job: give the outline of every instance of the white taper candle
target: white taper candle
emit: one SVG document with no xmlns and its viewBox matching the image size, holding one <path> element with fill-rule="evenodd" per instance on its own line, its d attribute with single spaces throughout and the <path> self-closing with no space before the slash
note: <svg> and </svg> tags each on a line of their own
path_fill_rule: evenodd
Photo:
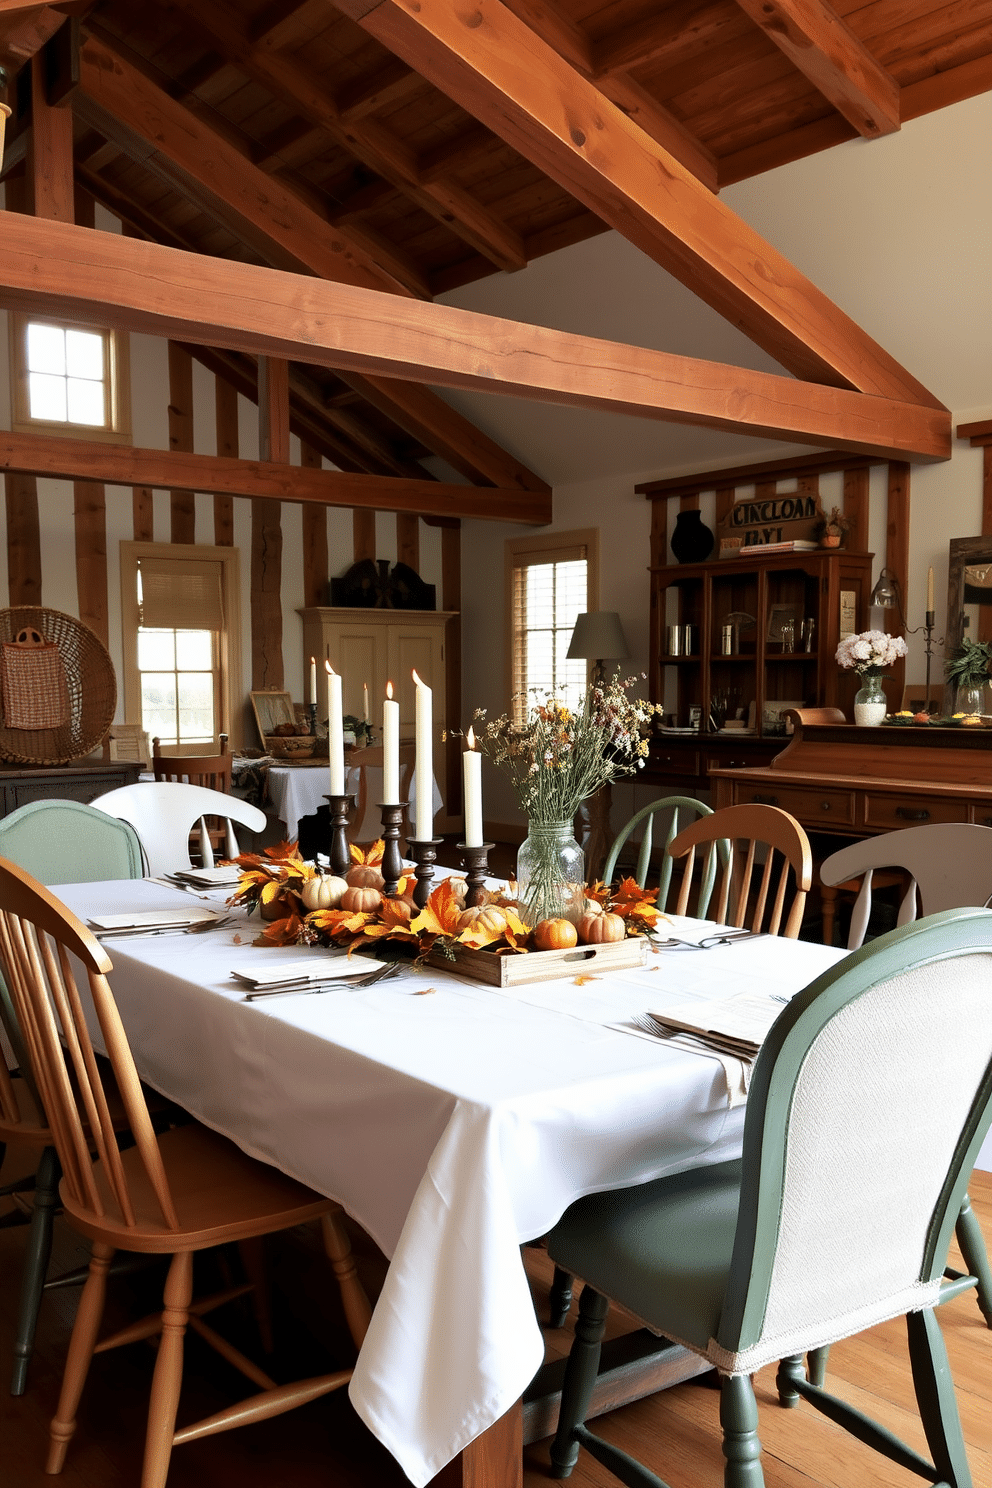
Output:
<svg viewBox="0 0 992 1488">
<path fill-rule="evenodd" d="M 387 682 L 387 696 L 383 706 L 383 794 L 382 805 L 399 805 L 399 703 L 393 699 L 393 691 L 391 682 Z"/>
<path fill-rule="evenodd" d="M 330 794 L 341 796 L 345 794 L 342 685 L 342 677 L 333 671 L 329 662 L 325 661 L 327 676 L 328 708 L 328 734 Z"/>
<path fill-rule="evenodd" d="M 414 837 L 416 841 L 430 841 L 433 836 L 433 764 L 432 759 L 433 697 L 432 691 L 413 670 L 412 675 L 416 690 L 416 726 L 415 731 L 416 753 L 415 763 L 416 779 Z"/>
<path fill-rule="evenodd" d="M 932 566 L 928 567 L 927 588 L 926 610 L 931 613 L 934 609 L 934 571 Z"/>
<path fill-rule="evenodd" d="M 470 727 L 466 739 L 467 747 L 463 754 L 464 817 L 465 821 L 464 842 L 466 846 L 473 847 L 481 846 L 484 840 L 483 832 L 482 787 L 481 775 L 482 757 L 475 747 L 474 730 Z"/>
<path fill-rule="evenodd" d="M 315 705 L 317 704 L 317 692 L 316 669 L 315 657 L 310 657 L 310 702 Z"/>
</svg>

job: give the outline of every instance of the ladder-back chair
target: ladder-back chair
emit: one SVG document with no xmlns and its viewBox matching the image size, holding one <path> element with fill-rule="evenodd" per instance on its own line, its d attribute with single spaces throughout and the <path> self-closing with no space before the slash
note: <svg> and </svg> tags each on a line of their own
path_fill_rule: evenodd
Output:
<svg viewBox="0 0 992 1488">
<path fill-rule="evenodd" d="M 315 1219 L 321 1222 L 325 1249 L 339 1282 L 345 1313 L 356 1347 L 364 1340 L 370 1308 L 357 1277 L 339 1205 L 240 1151 L 233 1143 L 195 1121 L 156 1135 L 108 979 L 110 956 L 84 925 L 39 883 L 7 860 L 0 859 L 0 955 L 29 1064 L 51 1127 L 63 1172 L 61 1195 L 67 1222 L 92 1241 L 92 1256 L 72 1335 L 59 1403 L 51 1428 L 47 1473 L 60 1472 L 75 1425 L 76 1411 L 94 1351 L 160 1335 L 151 1391 L 142 1488 L 164 1488 L 173 1446 L 283 1412 L 346 1385 L 350 1368 L 281 1387 L 203 1321 L 203 1314 L 250 1290 L 249 1283 L 192 1305 L 192 1262 L 194 1253 L 230 1241 L 247 1241 Z M 188 1325 L 260 1388 L 253 1397 L 176 1431 L 175 1420 L 182 1374 L 183 1340 Z M 132 1324 L 98 1343 L 108 1265 L 118 1248 L 171 1257 L 164 1293 L 164 1310 L 142 1323 Z M 104 1079 L 92 1045 L 84 1010 L 88 993 L 136 1145 L 118 1150 Z M 85 981 L 77 982 L 77 964 Z"/>
<path fill-rule="evenodd" d="M 676 911 L 680 916 L 689 913 L 696 848 L 706 844 L 708 851 L 695 909 L 697 917 L 736 927 L 794 938 L 798 936 L 812 879 L 812 851 L 806 834 L 797 820 L 780 808 L 759 804 L 746 804 L 723 808 L 689 825 L 674 838 L 667 849 L 674 859 L 686 859 Z M 729 860 L 720 868 L 717 895 L 713 900 L 709 864 L 716 856 L 718 843 L 731 841 Z M 756 888 L 757 847 L 762 843 L 767 851 Z M 790 870 L 794 875 L 795 885 L 791 905 L 786 912 L 786 899 Z"/>
<path fill-rule="evenodd" d="M 655 818 L 662 813 L 671 813 L 659 870 L 659 890 L 656 902 L 659 909 L 664 910 L 667 906 L 673 875 L 673 861 L 669 849 L 680 828 L 695 817 L 706 817 L 713 814 L 711 807 L 696 799 L 680 795 L 672 795 L 654 801 L 637 812 L 615 838 L 605 861 L 602 877 L 604 884 L 612 883 L 618 860 L 625 844 L 639 827 L 643 829 L 633 876 L 641 888 L 646 888 L 654 842 Z M 711 887 L 716 873 L 717 859 L 724 864 L 729 861 L 729 843 L 722 843 L 709 865 Z"/>
<path fill-rule="evenodd" d="M 232 757 L 227 751 L 228 735 L 220 734 L 218 754 L 199 756 L 164 753 L 158 736 L 152 739 L 152 769 L 155 781 L 164 782 L 187 783 L 229 795 L 232 791 Z M 214 854 L 221 853 L 228 857 L 237 856 L 238 848 L 230 820 L 214 816 L 200 819 L 198 845 L 203 867 L 213 866 Z"/>
</svg>

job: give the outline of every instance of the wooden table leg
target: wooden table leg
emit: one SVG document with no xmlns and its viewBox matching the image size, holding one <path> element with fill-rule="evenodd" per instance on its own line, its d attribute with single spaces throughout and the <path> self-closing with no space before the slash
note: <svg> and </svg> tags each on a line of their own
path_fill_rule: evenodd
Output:
<svg viewBox="0 0 992 1488">
<path fill-rule="evenodd" d="M 522 1404 L 519 1400 L 507 1413 L 471 1443 L 431 1481 L 430 1488 L 522 1488 L 523 1474 L 522 1453 L 523 1445 L 522 1422 Z"/>
</svg>

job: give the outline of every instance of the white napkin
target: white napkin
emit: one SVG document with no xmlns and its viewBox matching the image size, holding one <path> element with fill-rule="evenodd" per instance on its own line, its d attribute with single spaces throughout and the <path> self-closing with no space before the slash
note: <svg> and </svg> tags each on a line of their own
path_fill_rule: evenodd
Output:
<svg viewBox="0 0 992 1488">
<path fill-rule="evenodd" d="M 320 982 L 334 978 L 355 976 L 359 972 L 372 972 L 386 964 L 364 956 L 357 958 L 349 958 L 342 953 L 332 958 L 326 955 L 288 961 L 281 961 L 266 969 L 254 964 L 251 968 L 233 969 L 230 974 L 241 983 L 254 989 L 275 987 L 295 983 Z"/>
<path fill-rule="evenodd" d="M 117 932 L 154 930 L 180 928 L 216 919 L 220 916 L 217 911 L 202 907 L 181 908 L 177 906 L 170 909 L 151 910 L 90 916 L 89 923 L 97 932 Z"/>
</svg>

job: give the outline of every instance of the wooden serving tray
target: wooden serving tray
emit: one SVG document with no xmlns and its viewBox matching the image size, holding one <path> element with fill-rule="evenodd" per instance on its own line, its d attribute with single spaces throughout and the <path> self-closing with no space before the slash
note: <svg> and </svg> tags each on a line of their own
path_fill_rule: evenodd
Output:
<svg viewBox="0 0 992 1488">
<path fill-rule="evenodd" d="M 426 960 L 431 966 L 471 977 L 494 986 L 507 987 L 641 966 L 646 963 L 648 938 L 640 935 L 617 942 L 599 945 L 581 945 L 565 950 L 496 955 L 491 951 L 462 946 L 456 947 L 454 963 L 434 950 Z"/>
</svg>

